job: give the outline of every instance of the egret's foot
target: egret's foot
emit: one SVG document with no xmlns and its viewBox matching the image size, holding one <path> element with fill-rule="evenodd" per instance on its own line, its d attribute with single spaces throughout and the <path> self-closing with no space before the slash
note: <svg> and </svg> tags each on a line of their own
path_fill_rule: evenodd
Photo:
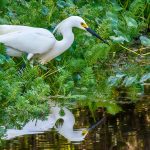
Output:
<svg viewBox="0 0 150 150">
<path fill-rule="evenodd" d="M 45 61 L 40 59 L 38 62 L 43 65 L 47 63 Z"/>
</svg>

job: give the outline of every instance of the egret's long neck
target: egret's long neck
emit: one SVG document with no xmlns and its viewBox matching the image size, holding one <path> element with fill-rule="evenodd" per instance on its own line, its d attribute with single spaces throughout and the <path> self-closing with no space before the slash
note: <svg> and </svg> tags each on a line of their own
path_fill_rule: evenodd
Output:
<svg viewBox="0 0 150 150">
<path fill-rule="evenodd" d="M 55 50 L 58 51 L 59 54 L 63 53 L 63 52 L 69 48 L 72 44 L 74 40 L 74 35 L 72 31 L 72 28 L 67 28 L 66 30 L 62 30 L 61 33 L 63 37 L 64 38 L 60 41 L 56 41 L 56 43 L 54 47 Z"/>
<path fill-rule="evenodd" d="M 68 49 L 72 44 L 74 40 L 74 35 L 72 31 L 72 27 L 67 27 L 69 28 L 63 28 L 61 31 L 61 35 L 62 33 L 63 39 L 60 41 L 56 40 L 56 42 L 54 46 L 51 51 L 47 53 L 41 57 L 42 63 L 46 63 L 54 58 L 58 56 Z"/>
</svg>

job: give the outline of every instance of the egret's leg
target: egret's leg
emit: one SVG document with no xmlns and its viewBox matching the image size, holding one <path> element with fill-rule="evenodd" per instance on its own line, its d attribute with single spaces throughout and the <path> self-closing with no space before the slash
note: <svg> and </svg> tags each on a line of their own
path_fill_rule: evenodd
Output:
<svg viewBox="0 0 150 150">
<path fill-rule="evenodd" d="M 29 53 L 27 57 L 28 60 L 30 60 L 34 55 L 35 54 Z"/>
<path fill-rule="evenodd" d="M 30 62 L 30 65 L 33 69 L 34 63 L 33 58 Z"/>
</svg>

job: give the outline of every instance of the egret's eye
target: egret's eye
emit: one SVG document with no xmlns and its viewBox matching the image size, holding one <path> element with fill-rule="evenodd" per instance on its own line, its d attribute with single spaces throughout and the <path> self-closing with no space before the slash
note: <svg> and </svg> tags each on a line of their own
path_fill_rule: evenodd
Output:
<svg viewBox="0 0 150 150">
<path fill-rule="evenodd" d="M 84 24 L 85 23 L 81 22 L 81 25 L 84 26 Z"/>
<path fill-rule="evenodd" d="M 81 26 L 85 28 L 88 28 L 87 24 L 83 22 L 81 22 Z"/>
</svg>

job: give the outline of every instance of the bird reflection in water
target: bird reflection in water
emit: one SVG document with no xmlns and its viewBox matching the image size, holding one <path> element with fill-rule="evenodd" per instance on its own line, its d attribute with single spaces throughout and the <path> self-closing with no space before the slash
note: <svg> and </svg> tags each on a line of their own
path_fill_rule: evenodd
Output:
<svg viewBox="0 0 150 150">
<path fill-rule="evenodd" d="M 48 117 L 47 120 L 32 120 L 27 123 L 21 130 L 13 129 L 8 129 L 6 133 L 6 135 L 4 139 L 9 140 L 19 136 L 27 135 L 32 134 L 36 134 L 51 130 L 52 128 L 56 129 L 56 131 L 70 141 L 74 141 L 75 142 L 79 141 L 83 141 L 86 136 L 90 130 L 91 131 L 94 128 L 99 124 L 102 122 L 100 122 L 96 123 L 96 124 L 89 128 L 79 129 L 73 129 L 73 127 L 75 123 L 75 118 L 71 111 L 64 107 L 63 108 L 56 106 L 55 106 L 51 108 L 51 113 Z M 59 113 L 63 110 L 63 114 Z"/>
</svg>

